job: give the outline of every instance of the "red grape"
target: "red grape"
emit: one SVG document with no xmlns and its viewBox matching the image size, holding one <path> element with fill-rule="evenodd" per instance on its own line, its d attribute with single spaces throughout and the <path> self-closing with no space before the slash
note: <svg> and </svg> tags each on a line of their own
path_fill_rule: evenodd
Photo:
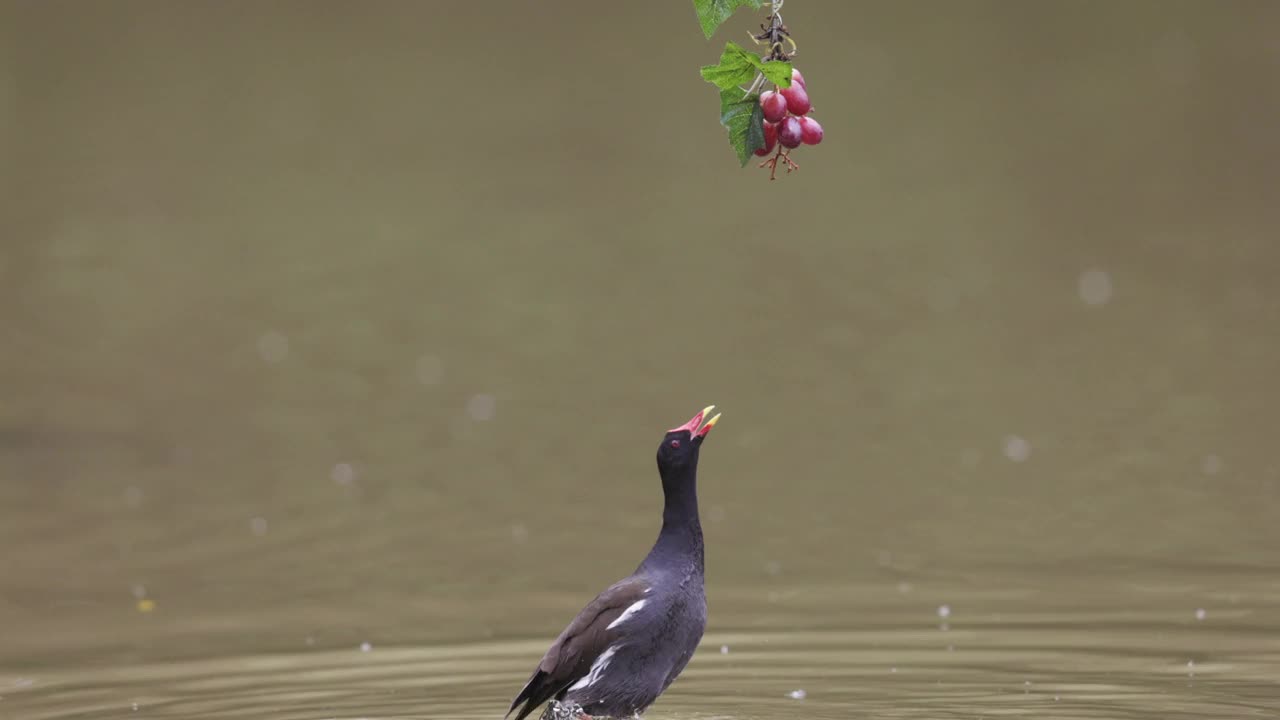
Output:
<svg viewBox="0 0 1280 720">
<path fill-rule="evenodd" d="M 811 104 L 805 88 L 802 84 L 797 83 L 781 90 L 781 94 L 786 100 L 787 108 L 793 115 L 802 116 L 808 113 L 811 108 Z"/>
<path fill-rule="evenodd" d="M 763 114 L 765 120 L 771 123 L 777 123 L 786 115 L 788 106 L 786 98 L 773 91 L 766 91 L 760 95 L 760 102 Z"/>
<path fill-rule="evenodd" d="M 792 73 L 792 85 L 797 84 L 806 89 L 807 92 L 807 84 L 803 76 L 797 68 L 793 68 Z"/>
<path fill-rule="evenodd" d="M 778 130 L 776 124 L 768 122 L 763 122 L 763 131 L 765 143 L 763 147 L 758 148 L 754 151 L 757 156 L 763 156 L 769 154 L 776 146 L 778 138 Z"/>
<path fill-rule="evenodd" d="M 784 147 L 791 148 L 797 148 L 802 142 L 803 133 L 799 117 L 788 116 L 778 126 L 778 140 Z"/>
<path fill-rule="evenodd" d="M 823 129 L 819 122 L 810 117 L 801 117 L 799 120 L 802 138 L 802 142 L 807 145 L 815 145 L 820 144 L 824 136 Z"/>
</svg>

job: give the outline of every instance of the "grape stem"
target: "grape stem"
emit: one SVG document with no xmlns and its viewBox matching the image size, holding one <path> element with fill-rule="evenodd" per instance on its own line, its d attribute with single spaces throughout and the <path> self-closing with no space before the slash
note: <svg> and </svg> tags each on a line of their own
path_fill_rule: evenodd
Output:
<svg viewBox="0 0 1280 720">
<path fill-rule="evenodd" d="M 797 53 L 798 49 L 782 19 L 780 12 L 786 0 L 772 0 L 770 14 L 767 18 L 768 24 L 760 24 L 762 34 L 750 36 L 757 45 L 764 41 L 769 41 L 770 52 L 765 61 L 774 60 L 789 61 Z M 760 91 L 766 81 L 765 77 L 762 72 L 758 72 L 750 85 L 744 92 L 744 99 Z M 786 51 L 786 45 L 790 46 L 791 52 Z"/>
<path fill-rule="evenodd" d="M 770 47 L 770 53 L 766 59 L 773 60 L 789 61 L 797 52 L 797 47 L 781 17 L 780 12 L 783 2 L 776 1 L 772 3 L 771 13 L 768 17 L 768 24 L 760 24 L 761 34 L 751 36 L 758 42 L 767 41 Z M 785 49 L 788 44 L 791 49 L 790 53 Z"/>
<path fill-rule="evenodd" d="M 785 161 L 786 165 L 786 171 L 789 175 L 791 171 L 799 169 L 799 165 L 792 160 L 789 156 L 789 152 L 779 143 L 776 154 L 758 165 L 759 169 L 768 166 L 771 171 L 770 180 L 776 179 L 776 171 L 779 160 Z"/>
</svg>

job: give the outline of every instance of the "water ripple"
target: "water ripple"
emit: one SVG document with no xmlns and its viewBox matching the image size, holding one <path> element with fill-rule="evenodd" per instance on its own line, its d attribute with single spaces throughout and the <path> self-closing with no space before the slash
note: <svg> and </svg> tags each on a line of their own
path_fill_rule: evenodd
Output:
<svg viewBox="0 0 1280 720">
<path fill-rule="evenodd" d="M 650 717 L 748 720 L 779 717 L 845 718 L 853 708 L 864 717 L 929 718 L 1016 716 L 1076 718 L 1153 718 L 1262 717 L 1280 710 L 1274 687 L 1280 664 L 1280 646 L 1263 636 L 1201 636 L 1192 641 L 1186 632 L 1152 636 L 1109 629 L 1048 631 L 1008 625 L 959 631 L 728 632 L 709 635 L 686 674 L 650 713 Z M 59 720 L 84 717 L 215 718 L 259 717 L 292 718 L 496 718 L 545 647 L 544 639 L 414 648 L 379 647 L 369 652 L 330 650 L 54 671 L 28 677 L 0 676 L 0 709 L 29 720 Z M 1199 660 L 1190 665 L 1179 645 L 1195 646 Z"/>
</svg>

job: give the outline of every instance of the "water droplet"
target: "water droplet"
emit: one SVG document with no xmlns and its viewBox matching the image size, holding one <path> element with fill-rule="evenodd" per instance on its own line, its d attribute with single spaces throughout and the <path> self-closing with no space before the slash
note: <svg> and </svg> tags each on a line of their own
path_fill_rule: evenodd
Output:
<svg viewBox="0 0 1280 720">
<path fill-rule="evenodd" d="M 478 394 L 473 396 L 468 400 L 467 407 L 467 412 L 473 420 L 482 422 L 492 420 L 494 416 L 496 401 L 493 395 L 485 394 Z"/>
<path fill-rule="evenodd" d="M 263 517 L 252 517 L 249 522 L 250 529 L 253 534 L 260 537 L 266 535 L 268 531 L 268 521 Z"/>
<path fill-rule="evenodd" d="M 906 582 L 899 582 L 897 586 L 897 591 L 901 594 L 907 594 L 913 591 L 913 584 Z"/>
<path fill-rule="evenodd" d="M 723 655 L 727 655 L 729 652 L 729 646 L 727 645 L 722 645 L 720 648 L 720 653 Z"/>
<path fill-rule="evenodd" d="M 340 485 L 350 485 L 355 479 L 355 472 L 353 466 L 347 463 L 336 463 L 331 470 L 331 479 L 336 483 Z"/>
<path fill-rule="evenodd" d="M 309 646 L 314 646 L 316 642 L 315 638 L 313 636 L 307 635 L 304 640 L 305 645 Z"/>
<path fill-rule="evenodd" d="M 135 712 L 139 710 L 139 704 L 135 702 L 136 703 L 132 703 L 131 707 L 132 711 L 134 711 Z"/>
<path fill-rule="evenodd" d="M 416 363 L 416 374 L 418 381 L 424 385 L 435 385 L 441 382 L 443 375 L 443 364 L 441 359 L 437 356 L 428 354 L 419 357 Z"/>
<path fill-rule="evenodd" d="M 1208 475 L 1215 475 L 1222 471 L 1223 465 L 1222 459 L 1217 454 L 1209 454 L 1202 459 L 1201 466 L 1202 472 Z"/>
<path fill-rule="evenodd" d="M 143 492 L 137 485 L 129 485 L 124 492 L 124 501 L 130 508 L 136 508 L 140 506 L 144 497 Z"/>
<path fill-rule="evenodd" d="M 767 574 L 774 576 L 779 575 L 782 570 L 782 566 L 780 562 L 772 560 L 765 563 L 764 568 Z"/>
<path fill-rule="evenodd" d="M 950 617 L 952 611 L 950 605 L 945 604 L 938 607 L 937 612 L 938 617 L 942 618 L 946 618 Z"/>
<path fill-rule="evenodd" d="M 284 361 L 289 353 L 289 342 L 287 337 L 276 331 L 268 331 L 261 336 L 258 341 L 258 350 L 262 359 L 266 362 L 274 364 Z"/>
<path fill-rule="evenodd" d="M 1108 272 L 1097 269 L 1093 269 L 1083 272 L 1078 279 L 1078 292 L 1081 299 L 1088 305 L 1098 307 L 1106 305 L 1112 297 L 1113 292 L 1111 276 Z"/>
<path fill-rule="evenodd" d="M 1199 608 L 1195 610 L 1194 616 L 1197 621 L 1203 621 L 1207 616 L 1207 611 L 1203 608 Z"/>
<path fill-rule="evenodd" d="M 807 694 L 805 690 L 801 689 L 796 689 L 788 692 L 788 697 L 798 700 L 802 700 L 806 698 Z"/>
<path fill-rule="evenodd" d="M 1031 445 L 1027 440 L 1017 435 L 1008 435 L 1003 440 L 1003 453 L 1009 459 L 1015 462 L 1022 462 L 1027 460 L 1031 453 Z"/>
<path fill-rule="evenodd" d="M 147 590 L 145 586 L 139 583 L 131 586 L 131 591 L 136 600 L 145 598 L 147 594 Z"/>
<path fill-rule="evenodd" d="M 524 524 L 516 524 L 511 527 L 511 535 L 514 542 L 521 544 L 525 543 L 528 539 L 528 530 Z"/>
<path fill-rule="evenodd" d="M 892 674 L 896 674 L 897 672 L 897 668 L 895 667 L 891 667 L 890 669 L 890 673 Z"/>
<path fill-rule="evenodd" d="M 1194 661 L 1190 659 L 1187 663 L 1188 676 L 1194 676 L 1195 672 L 1194 671 Z"/>
<path fill-rule="evenodd" d="M 360 646 L 360 652 L 365 653 L 369 652 L 373 649 L 371 643 L 367 642 L 363 642 Z"/>
</svg>

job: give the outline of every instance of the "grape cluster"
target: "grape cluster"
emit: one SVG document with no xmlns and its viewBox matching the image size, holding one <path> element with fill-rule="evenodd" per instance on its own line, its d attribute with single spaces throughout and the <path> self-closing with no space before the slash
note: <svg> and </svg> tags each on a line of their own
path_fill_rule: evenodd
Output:
<svg viewBox="0 0 1280 720">
<path fill-rule="evenodd" d="M 791 86 L 775 91 L 766 91 L 759 96 L 763 117 L 764 146 L 755 150 L 755 154 L 762 157 L 772 153 L 778 145 L 782 146 L 775 157 L 762 163 L 761 167 L 768 165 L 771 169 L 771 180 L 779 159 L 785 159 L 789 170 L 798 167 L 787 155 L 787 151 L 802 145 L 817 145 L 823 140 L 824 130 L 817 120 L 809 116 L 812 106 L 808 96 L 806 82 L 799 70 L 793 68 Z"/>
</svg>

